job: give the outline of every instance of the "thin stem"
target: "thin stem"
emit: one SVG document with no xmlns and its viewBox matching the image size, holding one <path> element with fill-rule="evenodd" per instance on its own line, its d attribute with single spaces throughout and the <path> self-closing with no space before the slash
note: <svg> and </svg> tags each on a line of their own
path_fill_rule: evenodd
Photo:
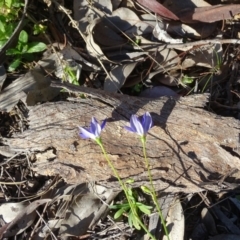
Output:
<svg viewBox="0 0 240 240">
<path fill-rule="evenodd" d="M 153 183 L 152 179 L 152 175 L 151 174 L 149 161 L 147 157 L 146 150 L 146 137 L 142 137 L 141 140 L 143 148 L 143 153 L 145 161 L 146 167 L 147 167 L 148 175 L 151 187 L 151 194 L 153 201 L 156 206 L 162 224 L 166 235 L 168 239 L 169 240 L 170 240 L 168 231 L 162 214 L 159 204 L 157 200 L 156 194 Z"/>
<path fill-rule="evenodd" d="M 129 197 L 125 183 L 123 183 L 117 171 L 113 165 L 106 152 L 100 139 L 99 138 L 96 142 L 100 147 L 104 155 L 104 156 L 108 163 L 114 173 L 114 174 L 118 180 L 126 196 L 128 202 L 130 206 L 131 210 L 136 218 L 137 218 L 138 222 L 140 225 L 144 230 L 152 239 L 156 240 L 156 239 L 149 231 L 142 222 L 139 217 L 132 203 L 132 201 Z"/>
</svg>

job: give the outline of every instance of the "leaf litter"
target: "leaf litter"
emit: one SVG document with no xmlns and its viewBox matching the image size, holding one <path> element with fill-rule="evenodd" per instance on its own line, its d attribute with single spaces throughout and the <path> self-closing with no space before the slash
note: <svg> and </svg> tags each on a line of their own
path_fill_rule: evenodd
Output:
<svg viewBox="0 0 240 240">
<path fill-rule="evenodd" d="M 232 18 L 240 12 L 240 5 L 226 2 L 222 5 L 211 5 L 211 1 L 159 1 L 154 0 L 122 1 L 107 0 L 101 1 L 74 0 L 72 6 L 63 2 L 48 1 L 47 6 L 53 14 L 55 32 L 50 37 L 49 49 L 30 71 L 7 84 L 7 76 L 4 65 L 0 65 L 1 75 L 1 90 L 0 99 L 1 119 L 5 120 L 1 128 L 1 134 L 10 136 L 14 131 L 20 132 L 27 128 L 27 114 L 22 114 L 20 120 L 15 118 L 22 112 L 19 100 L 30 106 L 43 102 L 52 100 L 59 95 L 59 90 L 50 87 L 51 78 L 61 78 L 73 83 L 72 76 L 76 76 L 77 82 L 86 86 L 102 87 L 105 91 L 131 93 L 134 89 L 135 93 L 148 98 L 157 98 L 163 96 L 183 97 L 188 94 L 210 92 L 214 110 L 222 115 L 239 117 L 239 109 L 234 112 L 230 110 L 239 105 L 239 86 L 238 63 L 239 57 L 238 41 L 230 40 L 239 36 L 239 22 Z M 0 209 L 1 217 L 0 234 L 3 239 L 11 239 L 14 235 L 18 239 L 71 239 L 70 237 L 85 239 L 140 239 L 141 233 L 132 230 L 123 219 L 113 223 L 113 213 L 109 211 L 108 204 L 122 200 L 120 196 L 98 185 L 66 185 L 61 178 L 48 178 L 36 175 L 31 166 L 32 161 L 44 162 L 55 157 L 53 148 L 45 152 L 33 154 L 25 153 L 16 156 L 14 152 L 9 156 L 1 149 L 1 200 Z M 221 193 L 214 195 L 210 193 L 180 194 L 176 196 L 167 193 L 159 198 L 168 225 L 172 227 L 171 239 L 236 239 L 240 236 L 239 221 L 239 192 L 225 196 L 223 203 L 218 201 L 224 197 Z M 165 239 L 154 215 L 148 216 L 149 229 L 153 230 L 159 239 Z M 56 34 L 63 36 L 64 42 L 58 42 Z M 6 122 L 10 122 L 14 129 L 12 133 Z M 143 90 L 136 92 L 136 86 Z M 42 11 L 48 18 L 47 11 Z M 68 8 L 73 12 L 70 16 Z M 9 181 L 16 185 L 8 185 Z M 209 42 L 207 38 L 215 40 Z M 18 182 L 23 182 L 19 187 Z"/>
</svg>

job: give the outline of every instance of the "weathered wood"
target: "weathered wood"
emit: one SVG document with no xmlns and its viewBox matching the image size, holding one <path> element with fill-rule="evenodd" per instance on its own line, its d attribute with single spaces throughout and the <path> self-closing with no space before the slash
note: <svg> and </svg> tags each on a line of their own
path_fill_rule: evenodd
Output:
<svg viewBox="0 0 240 240">
<path fill-rule="evenodd" d="M 107 152 L 114 165 L 119 172 L 122 178 L 135 178 L 134 186 L 148 185 L 148 179 L 140 141 L 137 135 L 127 132 L 123 127 L 127 125 L 131 115 L 136 113 L 140 115 L 146 111 L 150 112 L 153 118 L 154 124 L 147 137 L 147 153 L 151 166 L 154 182 L 156 189 L 175 192 L 196 192 L 207 189 L 219 192 L 224 185 L 219 182 L 225 176 L 232 173 L 231 178 L 232 182 L 238 183 L 240 179 L 240 159 L 237 153 L 239 126 L 238 121 L 232 118 L 226 118 L 214 115 L 203 109 L 207 99 L 207 95 L 198 95 L 177 100 L 166 98 L 158 100 L 151 100 L 116 94 L 112 95 L 100 92 L 104 98 L 99 100 L 90 98 L 83 99 L 79 98 L 77 102 L 65 102 L 47 103 L 30 108 L 29 117 L 29 129 L 21 134 L 16 135 L 12 138 L 3 140 L 4 145 L 15 151 L 29 151 L 35 153 L 36 160 L 33 167 L 39 174 L 48 175 L 60 174 L 68 183 L 80 183 L 88 181 L 96 181 L 108 187 L 118 188 L 120 184 L 117 183 L 98 146 L 94 142 L 80 139 L 78 135 L 78 126 L 88 126 L 93 115 L 100 121 L 107 118 L 107 125 L 101 136 Z"/>
</svg>

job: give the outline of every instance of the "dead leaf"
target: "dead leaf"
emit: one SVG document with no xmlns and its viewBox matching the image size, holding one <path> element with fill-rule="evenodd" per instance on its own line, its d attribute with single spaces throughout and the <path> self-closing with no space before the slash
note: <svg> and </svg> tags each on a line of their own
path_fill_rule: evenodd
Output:
<svg viewBox="0 0 240 240">
<path fill-rule="evenodd" d="M 185 9 L 178 14 L 178 15 L 182 22 L 188 23 L 203 22 L 207 23 L 211 23 L 222 20 L 232 19 L 236 14 L 240 13 L 240 4 L 231 4 L 229 5 L 219 5 L 203 7 L 189 9 Z"/>
<path fill-rule="evenodd" d="M 168 226 L 169 234 L 169 238 L 173 240 L 175 239 L 178 240 L 183 240 L 184 238 L 185 226 L 184 224 L 185 220 L 182 206 L 180 201 L 178 200 L 180 199 L 175 199 L 175 201 L 173 201 L 172 205 L 169 210 L 168 215 L 166 219 L 166 225 Z M 168 239 L 165 235 L 163 238 L 163 240 L 167 240 Z"/>
<path fill-rule="evenodd" d="M 96 25 L 100 20 L 99 19 L 95 19 L 88 27 L 88 35 L 86 39 L 86 46 L 89 53 L 90 54 L 102 61 L 106 60 L 110 62 L 111 62 L 104 54 L 101 48 L 95 41 L 93 35 L 93 30 Z"/>
<path fill-rule="evenodd" d="M 153 70 L 149 75 L 150 77 L 148 78 L 152 78 L 152 77 L 157 74 L 153 72 L 155 72 L 159 73 L 160 72 L 158 71 L 163 72 L 169 71 L 175 69 L 179 69 L 179 66 L 180 58 L 175 50 L 171 49 L 158 49 L 158 51 L 153 57 L 155 61 L 153 63 Z"/>
<path fill-rule="evenodd" d="M 110 190 L 100 185 L 96 185 L 83 183 L 84 184 L 67 184 L 59 188 L 55 188 L 47 197 L 51 197 L 53 203 L 58 206 L 58 208 L 55 214 L 56 219 L 47 221 L 47 225 L 41 225 L 35 232 L 32 239 L 43 240 L 48 236 L 50 231 L 59 230 L 64 235 L 80 235 L 86 231 L 90 223 L 96 215 L 98 213 L 98 209 L 102 206 L 100 199 L 107 199 L 112 194 L 112 190 Z"/>
<path fill-rule="evenodd" d="M 165 85 L 173 87 L 174 86 L 178 86 L 179 82 L 179 80 L 181 76 L 182 75 L 180 71 L 173 70 L 167 73 L 160 73 L 154 76 L 152 79 L 153 82 L 158 82 Z"/>
<path fill-rule="evenodd" d="M 125 38 L 121 37 L 118 30 L 111 26 L 110 25 L 109 21 L 113 22 L 114 24 L 114 18 L 108 18 L 108 20 L 103 18 L 103 19 L 100 20 L 93 29 L 92 33 L 93 35 L 93 37 L 96 43 L 103 47 L 110 47 L 122 45 L 126 44 L 128 40 Z"/>
<path fill-rule="evenodd" d="M 157 22 L 153 30 L 153 36 L 157 38 L 160 41 L 162 41 L 166 43 L 174 44 L 183 43 L 182 39 L 176 39 L 171 37 L 166 31 L 167 30 L 165 30 L 159 26 L 158 22 Z"/>
<path fill-rule="evenodd" d="M 90 224 L 96 213 L 102 204 L 99 198 L 94 195 L 95 194 L 89 193 L 85 195 L 80 194 L 75 197 L 74 198 L 70 206 L 65 218 L 62 222 L 62 224 L 59 231 L 59 234 L 64 235 L 70 235 L 79 236 L 85 233 L 86 233 L 87 230 Z"/>
<path fill-rule="evenodd" d="M 209 210 L 209 209 L 205 207 L 205 208 L 202 209 L 201 213 L 201 217 L 202 221 L 206 228 L 208 232 L 211 236 L 217 235 L 218 231 L 217 230 L 215 221 L 213 216 Z"/>
<path fill-rule="evenodd" d="M 64 219 L 52 219 L 54 220 L 49 220 L 47 223 L 47 225 L 43 224 L 41 224 L 39 228 L 35 231 L 32 237 L 32 239 L 37 240 L 44 240 L 49 239 L 50 231 L 54 232 L 59 229 L 63 220 Z"/>
<path fill-rule="evenodd" d="M 113 12 L 111 16 L 107 16 L 96 21 L 89 25 L 89 29 L 90 29 L 88 38 L 92 44 L 93 48 L 97 48 L 98 56 L 106 56 L 110 60 L 116 62 L 123 63 L 126 59 L 129 63 L 129 60 L 134 61 L 139 61 L 139 57 L 148 53 L 144 51 L 144 47 L 155 49 L 155 46 L 152 41 L 144 39 L 143 35 L 151 34 L 152 28 L 147 22 L 141 21 L 135 12 L 127 8 L 121 7 Z M 135 41 L 139 41 L 143 51 L 140 51 L 139 47 L 135 45 Z M 129 40 L 132 39 L 132 42 Z"/>
<path fill-rule="evenodd" d="M 165 29 L 166 29 L 168 33 L 183 37 L 187 37 L 191 38 L 200 39 L 205 38 L 212 34 L 216 28 L 216 24 L 214 23 L 201 23 L 201 22 L 185 24 L 181 22 L 172 21 L 164 24 L 166 25 Z M 182 16 L 180 12 L 185 10 L 183 9 L 191 9 L 211 6 L 210 4 L 203 0 L 180 1 L 179 1 L 180 0 L 167 0 L 162 4 L 176 15 L 178 16 Z M 162 25 L 165 22 L 163 21 Z"/>
<path fill-rule="evenodd" d="M 20 212 L 30 204 L 26 202 L 17 202 L 15 203 L 5 203 L 1 204 L 0 209 L 1 214 L 1 218 L 7 223 L 9 223 L 14 220 L 18 213 Z"/>
<path fill-rule="evenodd" d="M 3 237 L 9 237 L 20 234 L 21 233 L 30 226 L 31 226 L 35 219 L 36 215 L 37 215 L 35 210 L 41 205 L 51 201 L 51 199 L 43 199 L 41 200 L 37 200 L 28 205 L 26 208 L 17 214 L 13 221 L 12 221 L 8 224 L 7 225 L 7 229 L 5 225 L 4 226 L 0 228 L 0 231 L 1 233 L 3 228 L 4 230 Z"/>
<path fill-rule="evenodd" d="M 137 0 L 137 2 L 151 11 L 155 13 L 164 18 L 172 20 L 179 20 L 179 18 L 173 13 L 166 8 L 161 4 L 155 0 Z"/>
<path fill-rule="evenodd" d="M 207 47 L 196 48 L 196 49 L 189 52 L 189 53 L 185 59 L 182 63 L 182 68 L 185 69 L 186 69 L 193 66 L 200 66 L 210 68 L 219 68 L 222 62 L 222 53 L 223 55 L 222 49 L 222 45 L 219 43 L 215 43 L 217 44 L 206 46 Z"/>
<path fill-rule="evenodd" d="M 101 11 L 107 14 L 110 14 L 112 11 L 112 5 L 111 0 L 92 1 L 90 5 L 88 0 L 84 0 L 78 1 L 79 0 L 74 0 L 73 3 L 74 18 L 77 22 L 78 21 L 79 28 L 82 33 L 85 33 L 89 24 L 91 24 L 95 19 L 99 18 L 98 14 L 92 9 L 92 6 L 97 8 L 100 9 L 101 9 Z"/>
<path fill-rule="evenodd" d="M 104 90 L 110 92 L 117 92 L 124 84 L 127 77 L 128 77 L 135 67 L 137 63 L 138 62 L 133 62 L 135 63 L 131 63 L 118 66 L 113 69 L 110 73 L 111 79 L 108 77 L 106 77 L 104 84 Z"/>
</svg>

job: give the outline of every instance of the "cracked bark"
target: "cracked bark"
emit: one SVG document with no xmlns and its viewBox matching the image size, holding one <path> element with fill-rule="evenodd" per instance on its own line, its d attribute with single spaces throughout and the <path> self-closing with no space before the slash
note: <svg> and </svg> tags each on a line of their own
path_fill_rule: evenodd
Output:
<svg viewBox="0 0 240 240">
<path fill-rule="evenodd" d="M 8 139 L 2 139 L 2 147 L 6 152 L 6 146 L 11 152 L 28 151 L 34 154 L 36 160 L 33 165 L 35 171 L 43 175 L 61 175 L 69 183 L 80 183 L 88 181 L 95 181 L 110 188 L 119 189 L 119 185 L 106 162 L 98 146 L 94 142 L 80 139 L 78 135 L 78 126 L 88 126 L 93 115 L 100 121 L 107 118 L 107 125 L 101 136 L 106 150 L 122 178 L 127 179 L 131 177 L 135 180 L 134 186 L 148 185 L 148 179 L 140 141 L 137 135 L 128 132 L 122 127 L 127 125 L 131 115 L 136 113 L 140 115 L 146 111 L 150 112 L 153 118 L 154 126 L 150 131 L 147 137 L 147 151 L 156 190 L 163 190 L 169 192 L 197 192 L 206 189 L 217 192 L 226 187 L 225 183 L 238 183 L 240 179 L 240 159 L 237 151 L 239 127 L 238 121 L 232 118 L 221 117 L 210 113 L 203 108 L 207 100 L 207 95 L 198 95 L 177 100 L 166 98 L 151 100 L 120 95 L 102 93 L 107 102 L 89 98 L 66 102 L 47 103 L 29 108 L 29 129 Z M 228 176 L 225 180 L 223 176 Z"/>
</svg>

